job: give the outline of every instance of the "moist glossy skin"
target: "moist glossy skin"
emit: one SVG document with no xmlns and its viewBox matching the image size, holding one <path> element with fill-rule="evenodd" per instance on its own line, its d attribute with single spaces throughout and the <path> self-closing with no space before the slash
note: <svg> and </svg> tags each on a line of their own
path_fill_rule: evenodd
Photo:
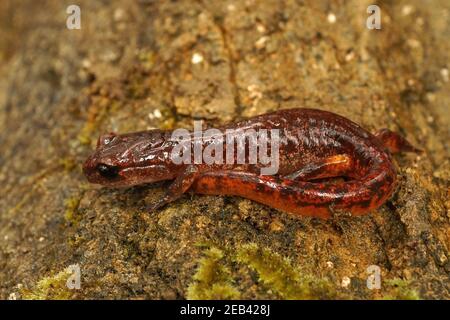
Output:
<svg viewBox="0 0 450 320">
<path fill-rule="evenodd" d="M 260 175 L 260 168 L 268 166 L 259 164 L 225 164 L 175 164 L 171 157 L 171 151 L 179 142 L 172 138 L 172 131 L 154 130 L 120 135 L 110 134 L 100 137 L 95 152 L 86 161 L 83 167 L 83 171 L 90 182 L 112 187 L 124 187 L 164 180 L 174 179 L 165 196 L 159 201 L 151 206 L 148 210 L 154 210 L 178 198 L 188 190 L 201 194 L 241 196 L 293 214 L 323 218 L 330 218 L 334 213 L 344 211 L 356 215 L 364 214 L 381 206 L 391 195 L 395 188 L 397 176 L 390 154 L 403 151 L 418 152 L 407 141 L 395 133 L 384 128 L 373 135 L 353 122 L 334 113 L 311 109 L 289 109 L 259 116 L 221 128 L 222 133 L 231 128 L 241 130 L 279 129 L 279 169 L 276 175 Z M 204 140 L 203 148 L 217 141 L 209 138 Z M 190 137 L 192 143 L 199 141 L 192 133 Z"/>
</svg>

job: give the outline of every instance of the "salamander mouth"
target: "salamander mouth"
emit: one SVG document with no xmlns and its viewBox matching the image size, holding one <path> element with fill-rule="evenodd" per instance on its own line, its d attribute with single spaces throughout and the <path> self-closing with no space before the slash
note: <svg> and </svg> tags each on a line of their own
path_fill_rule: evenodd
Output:
<svg viewBox="0 0 450 320">
<path fill-rule="evenodd" d="M 119 173 L 125 180 L 137 180 L 142 181 L 139 183 L 149 183 L 167 179 L 167 167 L 164 165 L 154 164 L 150 164 L 152 165 L 147 165 L 127 167 L 120 170 Z"/>
<path fill-rule="evenodd" d="M 115 187 L 130 187 L 136 185 L 155 182 L 167 179 L 167 167 L 163 165 L 151 164 L 153 165 L 137 165 L 121 168 L 121 167 L 101 162 L 99 163 L 88 159 L 83 166 L 83 172 L 89 182 L 106 186 Z"/>
</svg>

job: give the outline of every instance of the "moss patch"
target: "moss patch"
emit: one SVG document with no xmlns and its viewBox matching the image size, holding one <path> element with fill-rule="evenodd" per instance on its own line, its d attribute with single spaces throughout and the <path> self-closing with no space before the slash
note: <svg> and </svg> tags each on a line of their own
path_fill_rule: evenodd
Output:
<svg viewBox="0 0 450 320">
<path fill-rule="evenodd" d="M 63 168 L 65 172 L 69 172 L 76 168 L 77 167 L 77 163 L 75 159 L 71 157 L 65 157 L 60 160 L 59 163 Z"/>
<path fill-rule="evenodd" d="M 239 291 L 233 287 L 232 282 L 231 273 L 224 260 L 224 253 L 219 249 L 213 247 L 205 250 L 205 256 L 200 259 L 197 271 L 193 278 L 194 282 L 188 287 L 187 294 L 187 299 L 197 300 L 198 299 L 238 299 L 240 295 Z"/>
<path fill-rule="evenodd" d="M 76 196 L 68 198 L 64 201 L 65 207 L 65 212 L 64 217 L 67 222 L 72 225 L 77 225 L 81 219 L 81 215 L 78 214 L 78 208 L 81 200 L 81 196 Z"/>
<path fill-rule="evenodd" d="M 72 274 L 67 268 L 53 276 L 45 277 L 38 282 L 35 287 L 31 290 L 23 289 L 21 292 L 22 298 L 26 300 L 65 300 L 73 298 L 73 291 L 69 290 L 66 284 L 68 279 Z"/>
<path fill-rule="evenodd" d="M 258 279 L 266 288 L 274 293 L 281 299 L 327 299 L 346 298 L 337 295 L 334 285 L 328 280 L 320 279 L 308 274 L 303 274 L 300 270 L 293 266 L 291 261 L 268 249 L 264 248 L 260 248 L 254 243 L 242 245 L 235 250 L 227 250 L 225 255 L 224 251 L 214 247 L 210 247 L 205 250 L 205 256 L 200 259 L 198 269 L 193 278 L 194 282 L 188 287 L 187 294 L 187 299 L 238 299 L 242 295 L 234 285 L 233 275 L 230 270 L 233 263 L 244 266 L 257 273 Z"/>
<path fill-rule="evenodd" d="M 259 277 L 259 281 L 276 293 L 283 299 L 335 299 L 337 295 L 331 282 L 322 279 L 318 279 L 311 275 L 302 274 L 302 272 L 293 266 L 290 260 L 282 257 L 268 249 L 261 249 L 254 243 L 244 245 L 237 250 L 237 261 L 241 263 L 245 264 L 257 273 Z"/>
<path fill-rule="evenodd" d="M 387 287 L 388 294 L 383 297 L 384 300 L 420 300 L 420 297 L 417 291 L 410 287 L 411 283 L 408 281 L 396 278 L 397 279 L 393 279 L 385 280 L 385 284 Z"/>
</svg>

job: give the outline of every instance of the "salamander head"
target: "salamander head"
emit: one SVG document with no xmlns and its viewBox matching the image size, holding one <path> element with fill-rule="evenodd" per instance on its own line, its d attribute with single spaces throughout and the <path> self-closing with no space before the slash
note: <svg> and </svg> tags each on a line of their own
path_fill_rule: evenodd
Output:
<svg viewBox="0 0 450 320">
<path fill-rule="evenodd" d="M 145 183 L 149 183 L 174 178 L 177 172 L 170 158 L 170 151 L 172 147 L 165 136 L 165 132 L 160 130 L 149 131 L 118 135 L 111 133 L 100 136 L 97 143 L 97 147 L 93 154 L 86 160 L 83 166 L 83 171 L 89 182 L 114 187 L 126 187 Z"/>
</svg>

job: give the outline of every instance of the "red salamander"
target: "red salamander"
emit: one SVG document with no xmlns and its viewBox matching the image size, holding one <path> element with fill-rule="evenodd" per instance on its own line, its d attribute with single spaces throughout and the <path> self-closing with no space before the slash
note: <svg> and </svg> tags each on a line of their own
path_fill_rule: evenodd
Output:
<svg viewBox="0 0 450 320">
<path fill-rule="evenodd" d="M 207 136 L 199 137 L 193 132 L 189 132 L 183 143 L 200 144 L 201 152 L 222 140 L 223 146 L 223 163 L 208 163 L 195 161 L 179 163 L 173 162 L 173 150 L 180 146 L 181 140 L 174 138 L 174 131 L 154 130 L 123 134 L 110 133 L 100 137 L 95 152 L 84 162 L 83 171 L 90 182 L 112 187 L 125 187 L 164 180 L 173 180 L 164 197 L 152 205 L 150 210 L 155 210 L 175 200 L 188 191 L 201 194 L 237 196 L 244 197 L 283 211 L 297 215 L 328 218 L 337 212 L 348 212 L 354 215 L 365 214 L 381 206 L 393 193 L 398 179 L 391 155 L 398 152 L 420 152 L 400 136 L 386 128 L 372 134 L 353 122 L 339 115 L 326 111 L 299 108 L 278 111 L 258 116 L 220 128 L 214 137 Z M 261 169 L 268 166 L 249 161 L 251 154 L 245 154 L 244 163 L 237 161 L 239 150 L 251 151 L 250 140 L 245 138 L 241 146 L 224 144 L 226 130 L 240 133 L 252 130 L 259 132 L 277 132 L 277 145 L 272 145 L 275 134 L 267 134 L 268 151 L 277 151 L 277 172 L 273 174 L 261 174 Z"/>
</svg>

